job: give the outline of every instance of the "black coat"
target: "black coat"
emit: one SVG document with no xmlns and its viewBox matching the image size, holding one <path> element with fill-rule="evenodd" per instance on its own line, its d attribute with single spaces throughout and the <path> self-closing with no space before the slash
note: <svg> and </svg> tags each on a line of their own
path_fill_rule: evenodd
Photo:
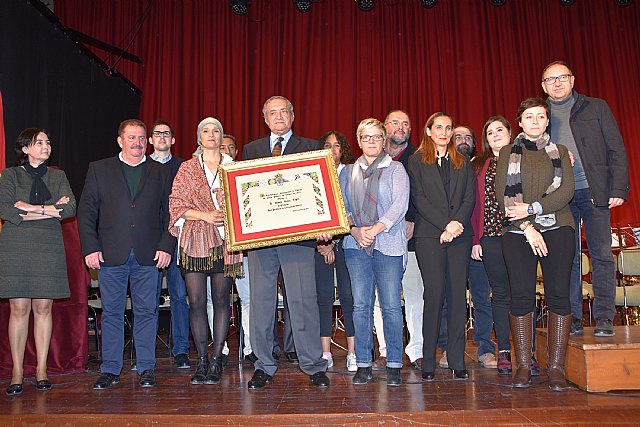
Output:
<svg viewBox="0 0 640 427">
<path fill-rule="evenodd" d="M 148 158 L 143 165 L 144 169 L 136 194 L 132 197 L 126 182 L 119 157 L 117 156 L 90 163 L 84 187 L 78 208 L 78 227 L 84 256 L 98 251 L 102 252 L 105 266 L 120 265 L 126 263 L 132 247 L 139 265 L 156 265 L 154 259 L 156 251 L 163 251 L 173 255 L 175 249 L 176 239 L 168 233 L 169 214 L 168 209 L 168 198 L 171 191 L 172 181 L 170 169 Z"/>
</svg>

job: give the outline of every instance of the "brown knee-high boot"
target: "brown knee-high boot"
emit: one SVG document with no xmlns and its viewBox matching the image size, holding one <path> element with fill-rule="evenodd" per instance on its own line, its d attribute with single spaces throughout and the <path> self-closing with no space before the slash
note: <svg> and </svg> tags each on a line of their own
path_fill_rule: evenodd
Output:
<svg viewBox="0 0 640 427">
<path fill-rule="evenodd" d="M 572 319 L 572 314 L 564 316 L 559 315 L 553 312 L 549 311 L 548 336 L 548 366 L 549 388 L 554 391 L 561 391 L 568 386 L 565 377 L 564 367 Z"/>
<path fill-rule="evenodd" d="M 532 341 L 533 313 L 528 313 L 522 316 L 515 316 L 510 313 L 510 319 L 511 331 L 514 343 L 515 355 L 515 374 L 512 383 L 514 387 L 522 388 L 531 386 L 531 355 Z"/>
</svg>

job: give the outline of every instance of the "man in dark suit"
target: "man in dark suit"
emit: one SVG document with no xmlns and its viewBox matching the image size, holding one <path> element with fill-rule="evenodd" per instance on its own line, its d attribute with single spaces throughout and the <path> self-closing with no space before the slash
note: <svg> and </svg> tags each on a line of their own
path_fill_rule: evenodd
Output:
<svg viewBox="0 0 640 427">
<path fill-rule="evenodd" d="M 166 281 L 170 299 L 171 321 L 171 335 L 173 339 L 172 354 L 174 358 L 176 367 L 180 369 L 190 369 L 189 352 L 189 307 L 187 303 L 186 284 L 176 260 L 177 256 L 177 246 L 172 261 L 166 271 Z M 158 120 L 151 126 L 149 142 L 153 147 L 153 151 L 149 157 L 153 160 L 164 165 L 169 168 L 172 183 L 183 161 L 181 157 L 172 155 L 171 148 L 175 143 L 175 138 L 172 126 L 164 120 Z M 161 293 L 162 275 L 159 271 L 158 293 Z"/>
<path fill-rule="evenodd" d="M 322 353 L 315 279 L 315 241 L 305 241 L 299 243 L 282 245 L 249 251 L 250 289 L 251 310 L 250 327 L 251 344 L 254 352 L 258 359 L 255 363 L 255 372 L 248 384 L 249 389 L 257 389 L 265 386 L 276 372 L 277 366 L 272 354 L 274 337 L 273 331 L 277 298 L 277 280 L 280 269 L 282 270 L 299 364 L 302 371 L 310 375 L 313 385 L 326 388 L 331 383 L 326 375 L 327 361 L 321 358 Z M 293 106 L 289 100 L 280 96 L 273 96 L 266 101 L 263 108 L 264 120 L 272 132 L 269 136 L 253 141 L 243 148 L 243 160 L 254 159 L 309 151 L 319 149 L 319 142 L 295 135 L 291 129 L 294 118 Z"/>
<path fill-rule="evenodd" d="M 135 319 L 133 332 L 137 358 L 137 369 L 142 387 L 153 387 L 155 383 L 155 340 L 157 329 L 158 310 L 157 287 L 158 269 L 167 268 L 177 241 L 168 233 L 168 199 L 171 189 L 171 178 L 169 169 L 154 161 L 147 161 L 145 153 L 147 143 L 146 128 L 143 122 L 135 119 L 123 121 L 119 127 L 117 141 L 122 150 L 117 156 L 93 162 L 89 166 L 84 188 L 78 209 L 78 225 L 85 262 L 89 268 L 97 269 L 103 308 L 102 327 L 103 359 L 100 376 L 94 385 L 93 389 L 105 389 L 119 382 L 124 344 L 123 327 L 128 281 Z"/>
</svg>

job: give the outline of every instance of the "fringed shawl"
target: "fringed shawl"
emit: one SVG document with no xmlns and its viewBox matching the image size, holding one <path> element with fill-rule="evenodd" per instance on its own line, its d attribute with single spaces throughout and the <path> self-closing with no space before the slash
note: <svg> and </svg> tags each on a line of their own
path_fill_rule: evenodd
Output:
<svg viewBox="0 0 640 427">
<path fill-rule="evenodd" d="M 238 277 L 243 276 L 242 252 L 228 252 L 217 227 L 202 220 L 185 220 L 181 228 L 176 224 L 187 210 L 191 209 L 206 212 L 212 211 L 216 209 L 212 199 L 213 195 L 208 184 L 205 173 L 198 157 L 194 157 L 182 163 L 173 183 L 172 192 L 169 198 L 170 223 L 169 232 L 174 236 L 178 237 L 178 262 L 183 268 L 198 271 L 211 270 L 216 260 L 224 259 L 224 275 L 228 277 Z"/>
</svg>

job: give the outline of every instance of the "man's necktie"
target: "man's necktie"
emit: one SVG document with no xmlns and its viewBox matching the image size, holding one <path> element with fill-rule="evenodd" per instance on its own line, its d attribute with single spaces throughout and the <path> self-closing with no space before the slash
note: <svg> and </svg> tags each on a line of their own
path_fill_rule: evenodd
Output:
<svg viewBox="0 0 640 427">
<path fill-rule="evenodd" d="M 282 141 L 285 139 L 282 137 L 278 137 L 274 146 L 271 153 L 273 157 L 277 156 L 281 156 L 282 152 Z"/>
</svg>

